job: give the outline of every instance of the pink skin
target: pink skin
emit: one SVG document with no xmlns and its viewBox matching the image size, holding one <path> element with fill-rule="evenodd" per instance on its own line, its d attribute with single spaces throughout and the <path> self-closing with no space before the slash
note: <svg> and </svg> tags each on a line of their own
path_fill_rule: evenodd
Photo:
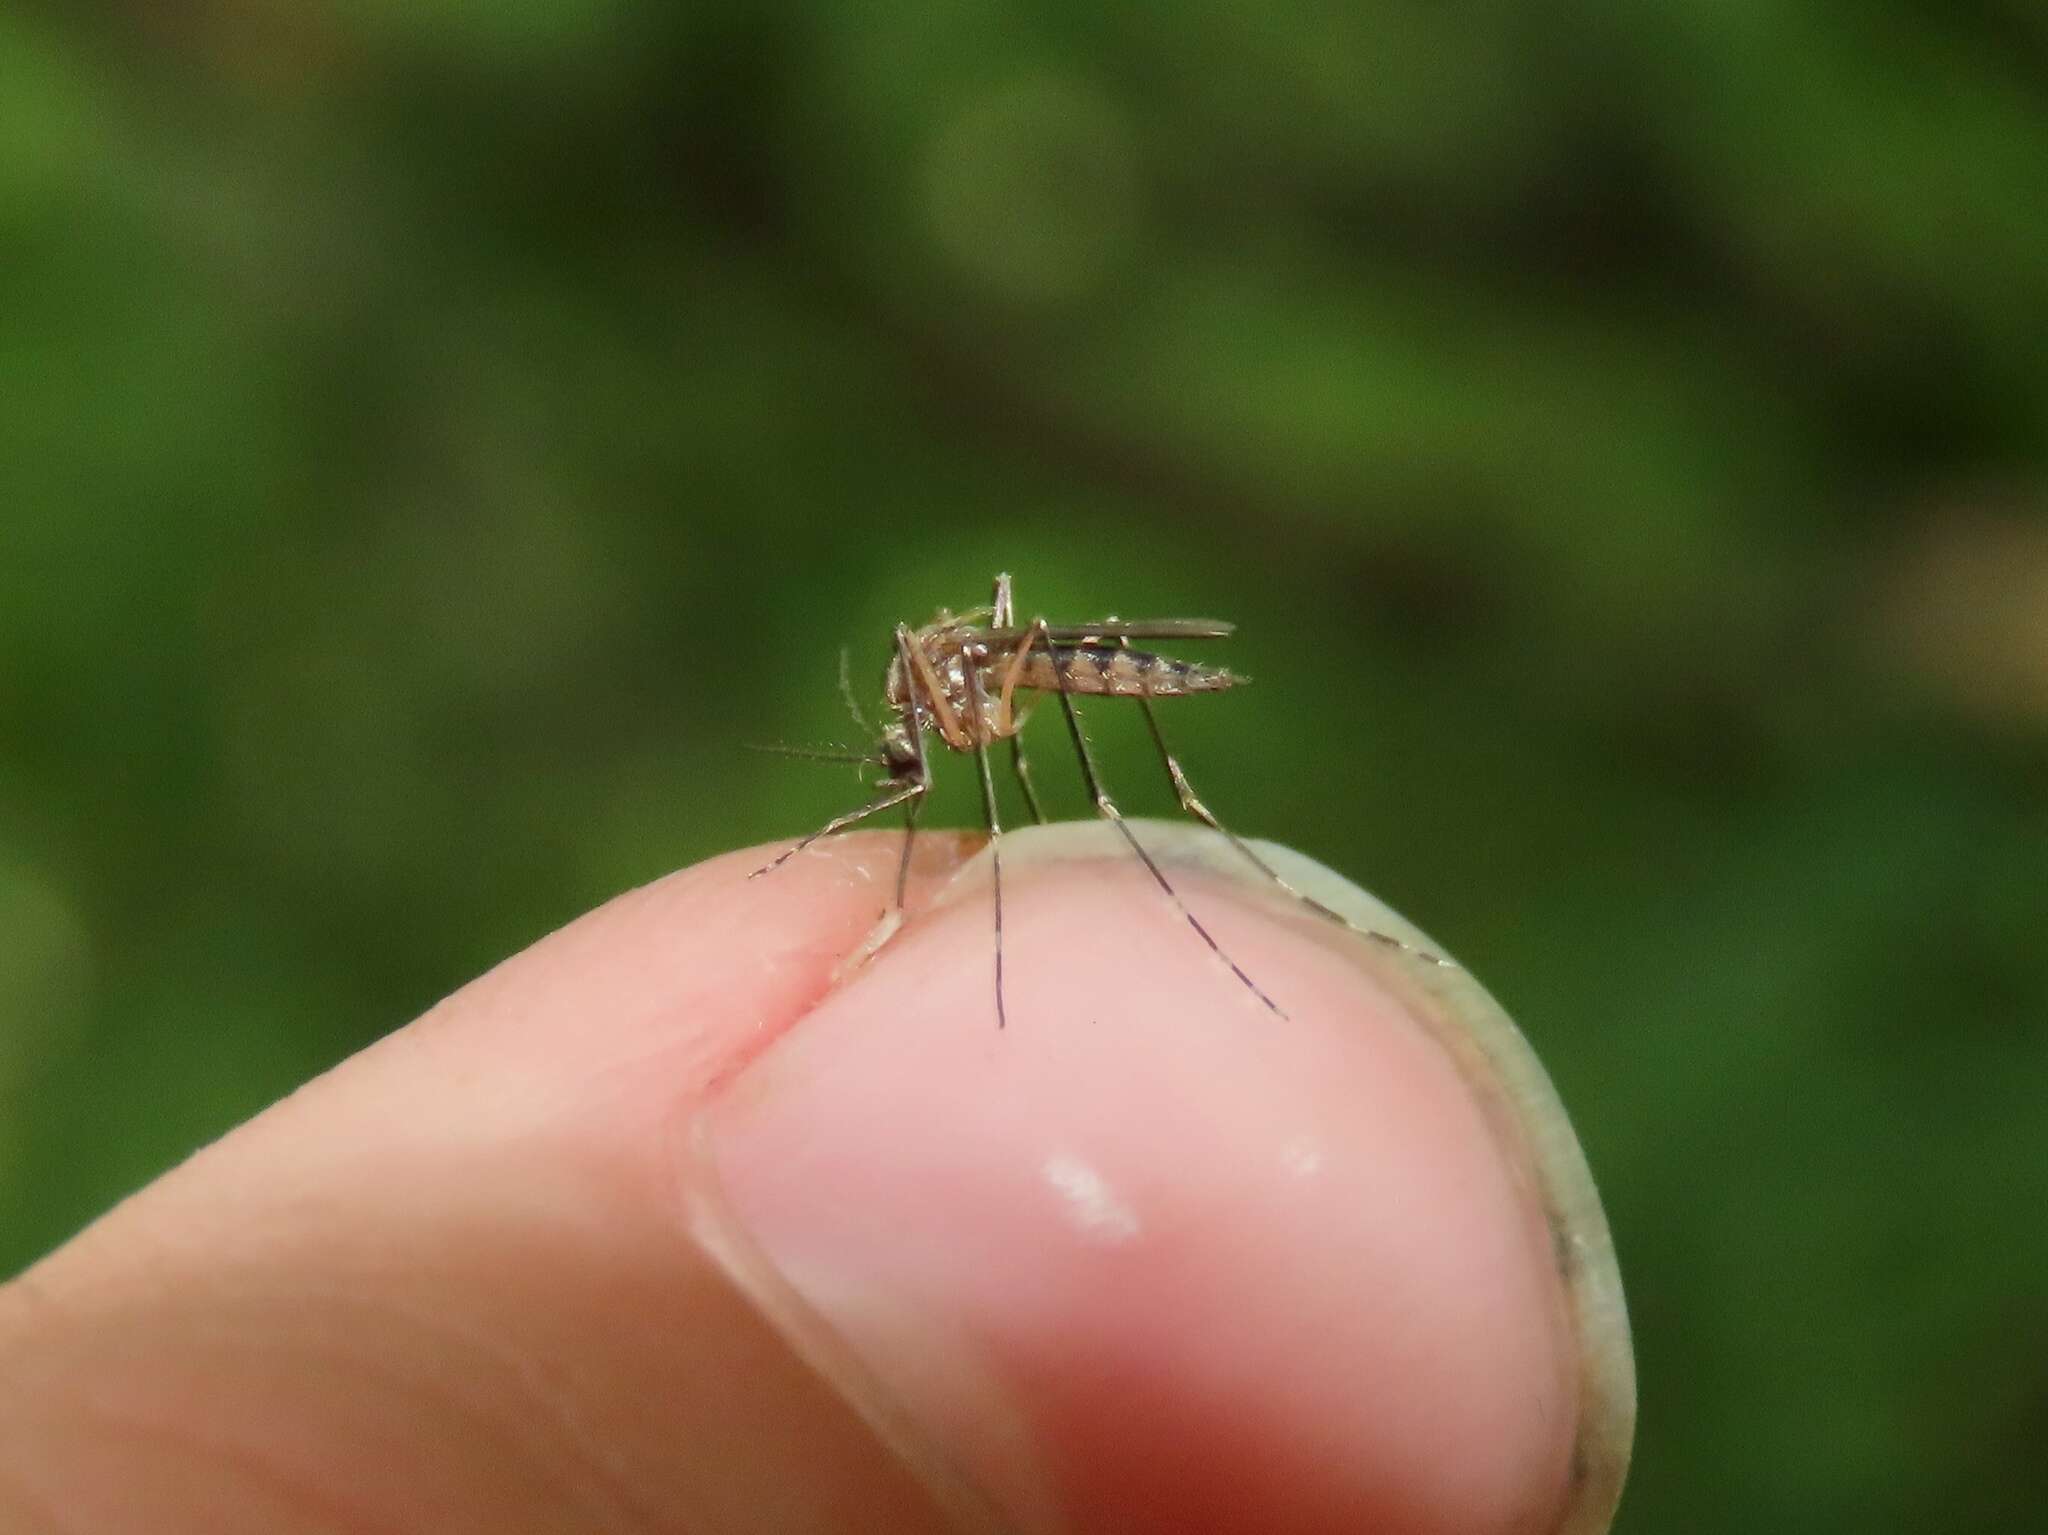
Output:
<svg viewBox="0 0 2048 1535">
<path fill-rule="evenodd" d="M 1027 836 L 1006 843 L 1009 1029 L 995 1030 L 984 863 L 945 888 L 968 844 L 925 838 L 906 928 L 851 980 L 834 982 L 886 900 L 897 842 L 886 834 L 836 839 L 753 881 L 762 853 L 729 854 L 620 899 L 543 941 L 146 1189 L 0 1294 L 0 1526 L 12 1529 L 669 1530 L 983 1529 L 982 1498 L 1022 1530 L 1543 1531 L 1557 1518 L 1575 1424 L 1571 1351 L 1541 1218 L 1453 1068 L 1357 962 L 1358 944 L 1259 890 L 1185 870 L 1188 901 L 1290 1017 L 1269 1014 L 1206 951 L 1126 854 L 1034 862 Z"/>
<path fill-rule="evenodd" d="M 928 1417 L 955 1405 L 963 1373 L 1006 1401 L 1024 1439 L 961 1446 L 1016 1517 L 1061 1512 L 1074 1528 L 1136 1532 L 1537 1531 L 1553 1525 L 1565 1483 L 1576 1400 L 1548 1234 L 1444 1051 L 1357 964 L 1367 946 L 1262 889 L 1176 869 L 1176 885 L 1225 949 L 1287 1012 L 1273 1015 L 1203 945 L 1134 859 L 1101 844 L 1089 859 L 1009 863 L 1005 887 L 1008 1030 L 994 1029 L 990 887 L 980 865 L 754 1066 L 713 1114 L 718 1161 L 735 1208 L 782 1270 L 913 1404 L 926 1391 Z M 935 1366 L 915 1357 L 917 1330 L 952 1357 Z M 1052 1509 L 1029 1487 L 1051 1480 Z"/>
</svg>

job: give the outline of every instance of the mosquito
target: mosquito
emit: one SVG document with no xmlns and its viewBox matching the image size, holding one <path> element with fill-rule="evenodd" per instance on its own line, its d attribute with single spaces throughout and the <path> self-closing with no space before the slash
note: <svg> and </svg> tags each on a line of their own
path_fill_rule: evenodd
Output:
<svg viewBox="0 0 2048 1535">
<path fill-rule="evenodd" d="M 995 997 L 998 1028 L 1006 1027 L 1000 821 L 990 753 L 996 743 L 1008 741 L 1010 766 L 1032 820 L 1046 822 L 1021 737 L 1029 706 L 1018 694 L 1056 694 L 1095 813 L 1115 827 L 1155 883 L 1207 948 L 1267 1010 L 1285 1019 L 1284 1011 L 1227 952 L 1183 900 L 1106 789 L 1075 705 L 1079 695 L 1136 699 L 1182 811 L 1216 832 L 1280 891 L 1361 936 L 1438 966 L 1450 964 L 1391 935 L 1367 929 L 1292 885 L 1245 841 L 1220 822 L 1195 791 L 1160 727 L 1155 700 L 1228 690 L 1249 680 L 1220 667 L 1176 659 L 1134 646 L 1135 641 L 1195 641 L 1227 638 L 1235 625 L 1210 619 L 1125 620 L 1113 616 L 1081 625 L 1053 625 L 1042 617 L 1018 624 L 1010 575 L 995 577 L 992 604 L 957 615 L 942 610 L 925 626 L 896 625 L 884 683 L 885 719 L 875 751 L 839 759 L 878 765 L 884 773 L 868 803 L 830 820 L 748 877 L 766 875 L 814 843 L 895 807 L 905 807 L 905 837 L 887 921 L 901 919 L 916 823 L 932 781 L 926 736 L 976 760 L 993 871 Z M 868 729 L 854 700 L 843 653 L 839 685 L 857 722 Z"/>
</svg>

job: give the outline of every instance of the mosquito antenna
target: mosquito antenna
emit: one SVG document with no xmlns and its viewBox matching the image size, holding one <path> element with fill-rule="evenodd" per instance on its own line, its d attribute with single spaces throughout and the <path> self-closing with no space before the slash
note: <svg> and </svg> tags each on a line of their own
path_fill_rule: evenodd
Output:
<svg viewBox="0 0 2048 1535">
<path fill-rule="evenodd" d="M 883 759 L 875 752 L 857 753 L 849 750 L 802 747 L 776 743 L 743 743 L 746 750 L 801 759 L 864 765 L 881 763 Z"/>
<path fill-rule="evenodd" d="M 839 653 L 838 683 L 841 694 L 855 723 L 864 734 L 874 734 L 873 729 L 864 717 L 857 700 L 851 681 L 850 658 L 850 647 L 842 646 Z"/>
</svg>

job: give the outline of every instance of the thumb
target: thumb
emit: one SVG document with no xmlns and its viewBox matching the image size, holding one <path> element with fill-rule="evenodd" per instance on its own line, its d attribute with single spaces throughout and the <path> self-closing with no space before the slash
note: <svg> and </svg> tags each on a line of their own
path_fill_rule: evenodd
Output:
<svg viewBox="0 0 2048 1535">
<path fill-rule="evenodd" d="M 1350 936 L 1203 865 L 1201 842 L 1140 829 L 1210 931 L 1287 1013 L 1278 1018 L 1214 961 L 1105 828 L 1053 828 L 1005 842 L 1009 1029 L 994 1028 L 987 864 L 945 837 L 920 842 L 904 931 L 854 978 L 835 975 L 870 932 L 895 878 L 895 839 L 842 838 L 751 882 L 760 854 L 723 857 L 617 901 L 536 946 L 199 1156 L 0 1293 L 0 1485 L 54 1529 L 843 1531 L 847 1530 L 1579 1532 L 1603 1527 L 1625 1463 L 1632 1390 L 1612 1258 L 1576 1145 L 1504 1019 L 1463 1036 L 1446 1022 L 1496 1014 L 1462 975 L 1420 987 Z"/>
</svg>

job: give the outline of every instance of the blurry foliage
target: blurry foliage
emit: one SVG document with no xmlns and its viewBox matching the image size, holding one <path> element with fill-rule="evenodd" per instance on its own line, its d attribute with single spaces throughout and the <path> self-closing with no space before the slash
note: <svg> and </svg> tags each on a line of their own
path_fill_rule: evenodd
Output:
<svg viewBox="0 0 2048 1535">
<path fill-rule="evenodd" d="M 1260 685 L 1174 719 L 1212 803 L 1358 876 L 1424 922 L 1499 991 L 1550 1061 L 1603 1180 L 1637 1317 L 1645 1419 L 1622 1529 L 2012 1530 L 2041 1517 L 2037 1448 L 2048 1431 L 2048 901 L 2048 23 L 2023 0 L 1453 4 L 945 5 L 195 0 L 15 10 L 0 19 L 0 1267 L 15 1269 L 176 1157 L 581 908 L 682 862 L 810 826 L 856 794 L 844 771 L 747 757 L 738 742 L 845 738 L 832 672 L 842 642 L 876 669 L 889 623 L 972 602 L 1008 567 L 1030 611 L 1216 613 L 1243 623 L 1229 653 Z M 1111 779 L 1141 809 L 1168 804 L 1141 755 L 1110 749 Z"/>
</svg>

